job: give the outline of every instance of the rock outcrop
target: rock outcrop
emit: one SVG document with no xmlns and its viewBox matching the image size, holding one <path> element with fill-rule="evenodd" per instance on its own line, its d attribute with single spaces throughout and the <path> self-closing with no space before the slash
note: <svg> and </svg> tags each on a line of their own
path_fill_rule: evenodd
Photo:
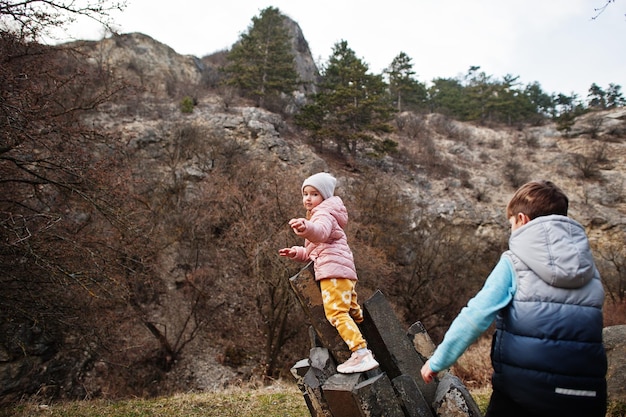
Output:
<svg viewBox="0 0 626 417">
<path fill-rule="evenodd" d="M 608 360 L 607 383 L 609 401 L 614 401 L 626 404 L 626 325 L 618 325 L 605 328 L 603 332 L 603 337 Z"/>
</svg>

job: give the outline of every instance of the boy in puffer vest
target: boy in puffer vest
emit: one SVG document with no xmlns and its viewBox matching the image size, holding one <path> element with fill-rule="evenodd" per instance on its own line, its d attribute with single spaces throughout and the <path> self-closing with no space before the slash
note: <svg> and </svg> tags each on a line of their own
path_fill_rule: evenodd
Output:
<svg viewBox="0 0 626 417">
<path fill-rule="evenodd" d="M 606 410 L 606 382 L 607 360 L 602 340 L 604 292 L 584 228 L 567 216 L 569 198 L 551 181 L 532 181 L 519 188 L 508 204 L 506 214 L 511 226 L 509 246 L 477 295 L 468 302 L 451 325 L 442 342 L 420 371 L 425 382 L 431 382 L 438 372 L 451 366 L 477 337 L 496 320 L 496 331 L 493 337 L 491 356 L 493 370 L 492 383 L 493 391 L 485 417 L 555 417 L 559 416 L 604 417 Z"/>
<path fill-rule="evenodd" d="M 355 288 L 358 279 L 352 253 L 348 245 L 344 229 L 348 220 L 348 213 L 340 197 L 334 195 L 336 180 L 332 175 L 322 172 L 311 176 L 304 181 L 301 188 L 303 205 L 307 212 L 306 218 L 293 218 L 288 223 L 296 235 L 306 238 L 304 246 L 295 246 L 278 250 L 280 255 L 302 262 L 313 261 L 316 281 L 320 284 L 325 315 L 330 324 L 334 326 L 353 354 L 348 360 L 337 367 L 339 373 L 354 373 L 367 371 L 380 366 L 372 354 L 356 323 L 363 322 L 363 312 L 357 301 L 357 294 Z"/>
</svg>

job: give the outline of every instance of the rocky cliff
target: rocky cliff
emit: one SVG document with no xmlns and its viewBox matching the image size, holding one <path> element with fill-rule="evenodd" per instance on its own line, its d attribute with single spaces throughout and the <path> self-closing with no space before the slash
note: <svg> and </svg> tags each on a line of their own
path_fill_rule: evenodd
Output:
<svg viewBox="0 0 626 417">
<path fill-rule="evenodd" d="M 416 202 L 426 204 L 441 215 L 475 218 L 474 222 L 487 224 L 495 221 L 515 187 L 510 184 L 535 178 L 549 178 L 564 186 L 572 200 L 572 215 L 591 229 L 609 230 L 623 228 L 626 202 L 624 197 L 626 110 L 621 109 L 591 112 L 578 118 L 567 136 L 558 130 L 554 124 L 521 128 L 478 126 L 454 121 L 437 114 L 423 115 L 404 113 L 396 117 L 396 131 L 387 137 L 399 143 L 402 154 L 417 156 L 410 161 L 391 155 L 375 161 L 382 173 L 392 173 L 405 182 L 406 192 L 415 196 Z M 254 137 L 250 142 L 257 152 L 266 152 L 293 166 L 301 164 L 303 156 L 290 156 L 294 149 L 307 150 L 312 161 L 320 160 L 312 148 L 306 145 L 306 134 L 294 127 L 291 121 L 261 109 L 237 105 L 230 107 L 222 93 L 203 84 L 203 76 L 216 70 L 209 57 L 201 58 L 179 55 L 170 48 L 142 34 L 135 33 L 116 36 L 97 42 L 83 42 L 81 47 L 92 64 L 115 70 L 126 80 L 142 87 L 143 107 L 161 107 L 165 113 L 146 114 L 139 117 L 130 110 L 128 121 L 116 113 L 114 121 L 110 119 L 111 113 L 119 112 L 121 107 L 110 107 L 110 113 L 105 108 L 95 117 L 105 124 L 104 128 L 125 131 L 132 130 L 135 137 L 156 120 L 180 120 L 178 104 L 184 94 L 191 91 L 198 101 L 193 113 L 186 120 L 247 138 Z M 309 83 L 308 91 L 313 90 L 317 71 L 306 42 L 296 23 L 291 22 L 296 58 L 302 79 Z M 289 144 L 283 138 L 289 134 Z M 123 140 L 129 140 L 124 133 Z"/>
</svg>

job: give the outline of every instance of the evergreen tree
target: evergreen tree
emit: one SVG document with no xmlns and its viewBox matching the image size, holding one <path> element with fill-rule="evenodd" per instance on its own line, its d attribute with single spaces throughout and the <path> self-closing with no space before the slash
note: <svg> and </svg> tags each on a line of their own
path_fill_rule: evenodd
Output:
<svg viewBox="0 0 626 417">
<path fill-rule="evenodd" d="M 464 109 L 465 116 L 463 120 L 479 120 L 482 122 L 489 120 L 494 120 L 495 116 L 493 113 L 496 106 L 494 98 L 496 96 L 497 84 L 484 71 L 478 72 L 480 66 L 471 66 L 468 71 L 465 78 L 465 84 L 463 93 L 466 98 L 466 109 Z"/>
<path fill-rule="evenodd" d="M 520 89 L 518 81 L 519 77 L 508 74 L 501 80 L 496 79 L 479 70 L 479 66 L 471 66 L 462 80 L 456 79 L 435 79 L 429 92 L 432 110 L 464 121 L 478 121 L 482 123 L 503 123 L 510 124 L 522 122 L 538 123 L 543 119 L 546 109 L 553 107 L 550 97 L 543 93 L 538 85 L 533 86 L 528 90 Z"/>
<path fill-rule="evenodd" d="M 452 117 L 465 120 L 469 112 L 467 101 L 463 85 L 457 79 L 451 78 L 436 78 L 432 81 L 433 85 L 429 89 L 429 93 L 431 108 L 431 112 L 440 113 Z"/>
<path fill-rule="evenodd" d="M 533 102 L 524 89 L 519 89 L 519 76 L 515 76 L 508 74 L 500 81 L 496 81 L 492 83 L 492 93 L 488 100 L 488 105 L 491 117 L 490 120 L 511 125 L 514 123 L 525 123 L 529 122 L 535 124 L 539 123 L 543 118 L 541 113 Z"/>
<path fill-rule="evenodd" d="M 288 30 L 284 23 L 284 17 L 278 9 L 270 6 L 260 12 L 260 16 L 253 17 L 252 23 L 247 32 L 242 34 L 239 41 L 235 44 L 227 56 L 228 63 L 225 69 L 227 76 L 227 84 L 238 87 L 243 95 L 254 99 L 258 106 L 263 107 L 269 97 L 278 97 L 282 94 L 289 94 L 297 88 L 298 82 L 298 76 L 295 66 L 295 59 L 292 52 Z"/>
<path fill-rule="evenodd" d="M 553 98 L 556 111 L 554 119 L 557 121 L 557 129 L 564 132 L 568 135 L 574 123 L 576 117 L 585 113 L 586 110 L 578 98 L 577 94 L 573 93 L 569 96 L 560 93 Z"/>
<path fill-rule="evenodd" d="M 594 83 L 589 87 L 587 99 L 588 97 L 588 106 L 597 108 L 601 109 L 605 109 L 607 106 L 606 93 L 601 87 Z"/>
<path fill-rule="evenodd" d="M 339 151 L 344 149 L 354 156 L 360 143 L 372 141 L 374 137 L 372 133 L 390 132 L 391 128 L 389 123 L 393 109 L 388 99 L 387 87 L 381 75 L 368 74 L 368 66 L 356 56 L 353 50 L 349 48 L 346 41 L 341 41 L 334 45 L 332 54 L 322 74 L 318 92 L 314 97 L 313 103 L 304 107 L 296 119 L 298 124 L 310 130 L 319 141 L 332 140 L 337 143 Z M 389 150 L 395 144 L 388 142 L 374 144 L 379 151 Z"/>
<path fill-rule="evenodd" d="M 623 95 L 621 91 L 622 86 L 611 83 L 610 82 L 606 97 L 607 101 L 607 107 L 610 108 L 620 107 L 626 105 L 626 99 Z"/>
<path fill-rule="evenodd" d="M 415 73 L 413 69 L 412 59 L 404 52 L 400 52 L 394 59 L 388 69 L 385 71 L 389 79 L 389 90 L 391 95 L 391 99 L 398 112 L 405 110 L 418 110 L 426 107 L 427 98 L 427 91 L 425 85 L 417 81 L 414 77 Z"/>
<path fill-rule="evenodd" d="M 553 98 L 542 90 L 541 86 L 537 81 L 526 86 L 523 93 L 524 95 L 532 105 L 537 115 L 548 116 L 554 116 L 556 112 L 555 105 Z"/>
</svg>

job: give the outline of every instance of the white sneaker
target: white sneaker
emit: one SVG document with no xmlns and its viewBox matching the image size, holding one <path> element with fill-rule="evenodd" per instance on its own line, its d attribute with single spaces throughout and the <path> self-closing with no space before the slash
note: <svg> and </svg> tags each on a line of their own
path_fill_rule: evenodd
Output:
<svg viewBox="0 0 626 417">
<path fill-rule="evenodd" d="M 337 367 L 337 371 L 345 374 L 363 372 L 368 371 L 375 368 L 379 366 L 379 364 L 374 358 L 371 351 L 367 350 L 365 354 L 360 355 L 356 352 L 353 352 L 350 358 L 345 362 Z"/>
</svg>

